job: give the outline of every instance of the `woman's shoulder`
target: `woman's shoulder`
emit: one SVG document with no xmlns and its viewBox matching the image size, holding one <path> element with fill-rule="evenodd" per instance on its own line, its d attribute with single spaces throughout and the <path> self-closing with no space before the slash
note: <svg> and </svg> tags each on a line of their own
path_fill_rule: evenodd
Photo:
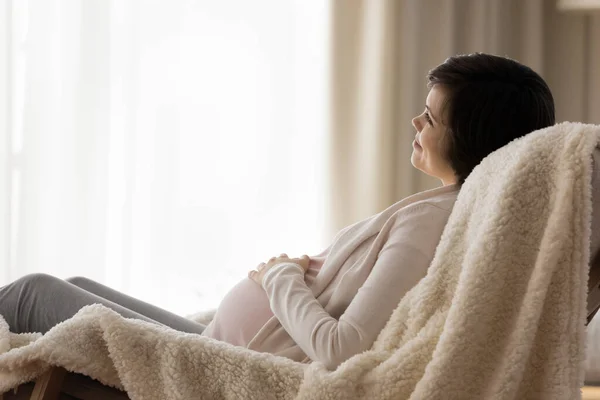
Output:
<svg viewBox="0 0 600 400">
<path fill-rule="evenodd" d="M 414 197 L 408 201 L 404 200 L 395 204 L 382 213 L 380 221 L 382 231 L 401 228 L 425 230 L 435 227 L 441 227 L 445 225 L 450 216 L 458 195 L 458 190 L 445 190 L 434 192 L 428 191 L 427 195 L 418 197 Z"/>
<path fill-rule="evenodd" d="M 420 192 L 406 198 L 392 206 L 399 210 L 403 209 L 410 212 L 419 209 L 429 209 L 433 207 L 444 210 L 450 213 L 453 208 L 461 188 L 457 185 L 449 185 Z"/>
<path fill-rule="evenodd" d="M 425 204 L 442 209 L 450 213 L 453 208 L 458 196 L 458 191 L 454 192 L 448 192 L 429 198 L 420 201 L 415 204 Z"/>
<path fill-rule="evenodd" d="M 440 223 L 444 223 L 448 218 L 451 212 L 457 197 L 459 189 L 447 186 L 437 188 L 424 191 L 407 197 L 395 203 L 384 210 L 367 218 L 350 225 L 339 231 L 334 240 L 335 241 L 343 236 L 352 235 L 359 233 L 363 236 L 371 235 L 378 232 L 387 225 L 394 225 L 401 221 L 407 222 L 412 221 L 417 224 L 422 223 L 423 219 L 432 219 Z"/>
</svg>

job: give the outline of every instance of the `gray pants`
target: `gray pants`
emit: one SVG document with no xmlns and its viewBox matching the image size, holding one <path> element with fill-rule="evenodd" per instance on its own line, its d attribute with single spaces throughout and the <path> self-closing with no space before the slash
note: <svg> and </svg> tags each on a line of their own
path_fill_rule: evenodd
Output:
<svg viewBox="0 0 600 400">
<path fill-rule="evenodd" d="M 29 332 L 40 332 L 45 333 L 55 325 L 75 315 L 82 307 L 97 303 L 107 306 L 127 318 L 133 318 L 167 326 L 180 331 L 191 333 L 200 333 L 204 330 L 205 326 L 169 312 L 124 294 L 86 278 L 76 277 L 64 280 L 45 274 L 31 274 L 23 277 L 10 284 L 0 288 L 0 313 L 6 320 L 12 332 L 18 333 Z"/>
</svg>

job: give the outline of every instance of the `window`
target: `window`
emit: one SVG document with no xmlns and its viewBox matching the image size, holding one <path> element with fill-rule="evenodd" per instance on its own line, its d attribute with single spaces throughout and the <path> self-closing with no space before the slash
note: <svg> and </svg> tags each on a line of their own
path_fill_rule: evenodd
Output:
<svg viewBox="0 0 600 400">
<path fill-rule="evenodd" d="M 325 174 L 329 19 L 327 2 L 266 0 L 122 1 L 12 0 L 4 10 L 9 26 L 1 35 L 7 56 L 1 70 L 10 86 L 1 116 L 9 115 L 2 140 L 11 145 L 11 161 L 2 172 L 8 190 L 1 203 L 9 213 L 9 222 L 0 239 L 7 245 L 2 256 L 9 262 L 0 279 L 10 281 L 30 272 L 46 272 L 63 278 L 81 274 L 182 315 L 216 306 L 226 291 L 258 263 L 282 252 L 295 255 L 320 253 L 324 245 Z"/>
</svg>

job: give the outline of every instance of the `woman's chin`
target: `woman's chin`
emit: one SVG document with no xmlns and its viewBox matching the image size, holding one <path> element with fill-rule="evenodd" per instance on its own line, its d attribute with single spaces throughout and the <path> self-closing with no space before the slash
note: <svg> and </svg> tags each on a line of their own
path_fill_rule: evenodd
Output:
<svg viewBox="0 0 600 400">
<path fill-rule="evenodd" d="M 431 175 L 423 168 L 423 165 L 420 158 L 418 154 L 416 156 L 414 152 L 413 153 L 411 159 L 411 163 L 414 168 L 422 172 L 427 175 Z"/>
<path fill-rule="evenodd" d="M 416 150 L 413 149 L 413 151 L 411 155 L 411 163 L 415 168 L 420 170 L 422 168 L 419 168 L 420 163 L 419 161 L 419 157 L 416 151 Z"/>
</svg>

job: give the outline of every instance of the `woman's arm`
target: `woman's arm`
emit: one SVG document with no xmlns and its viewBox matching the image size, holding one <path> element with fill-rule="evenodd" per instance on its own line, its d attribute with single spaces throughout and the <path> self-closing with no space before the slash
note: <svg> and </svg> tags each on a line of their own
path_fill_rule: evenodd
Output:
<svg viewBox="0 0 600 400">
<path fill-rule="evenodd" d="M 370 348 L 404 295 L 424 277 L 430 264 L 450 212 L 429 204 L 425 203 L 407 207 L 400 212 L 369 276 L 339 320 L 334 318 L 322 307 L 304 281 L 304 270 L 298 265 L 291 263 L 283 263 L 275 266 L 265 273 L 263 285 L 270 300 L 271 309 L 282 325 L 304 352 L 313 360 L 323 362 L 328 369 L 333 369 L 352 356 Z"/>
</svg>

